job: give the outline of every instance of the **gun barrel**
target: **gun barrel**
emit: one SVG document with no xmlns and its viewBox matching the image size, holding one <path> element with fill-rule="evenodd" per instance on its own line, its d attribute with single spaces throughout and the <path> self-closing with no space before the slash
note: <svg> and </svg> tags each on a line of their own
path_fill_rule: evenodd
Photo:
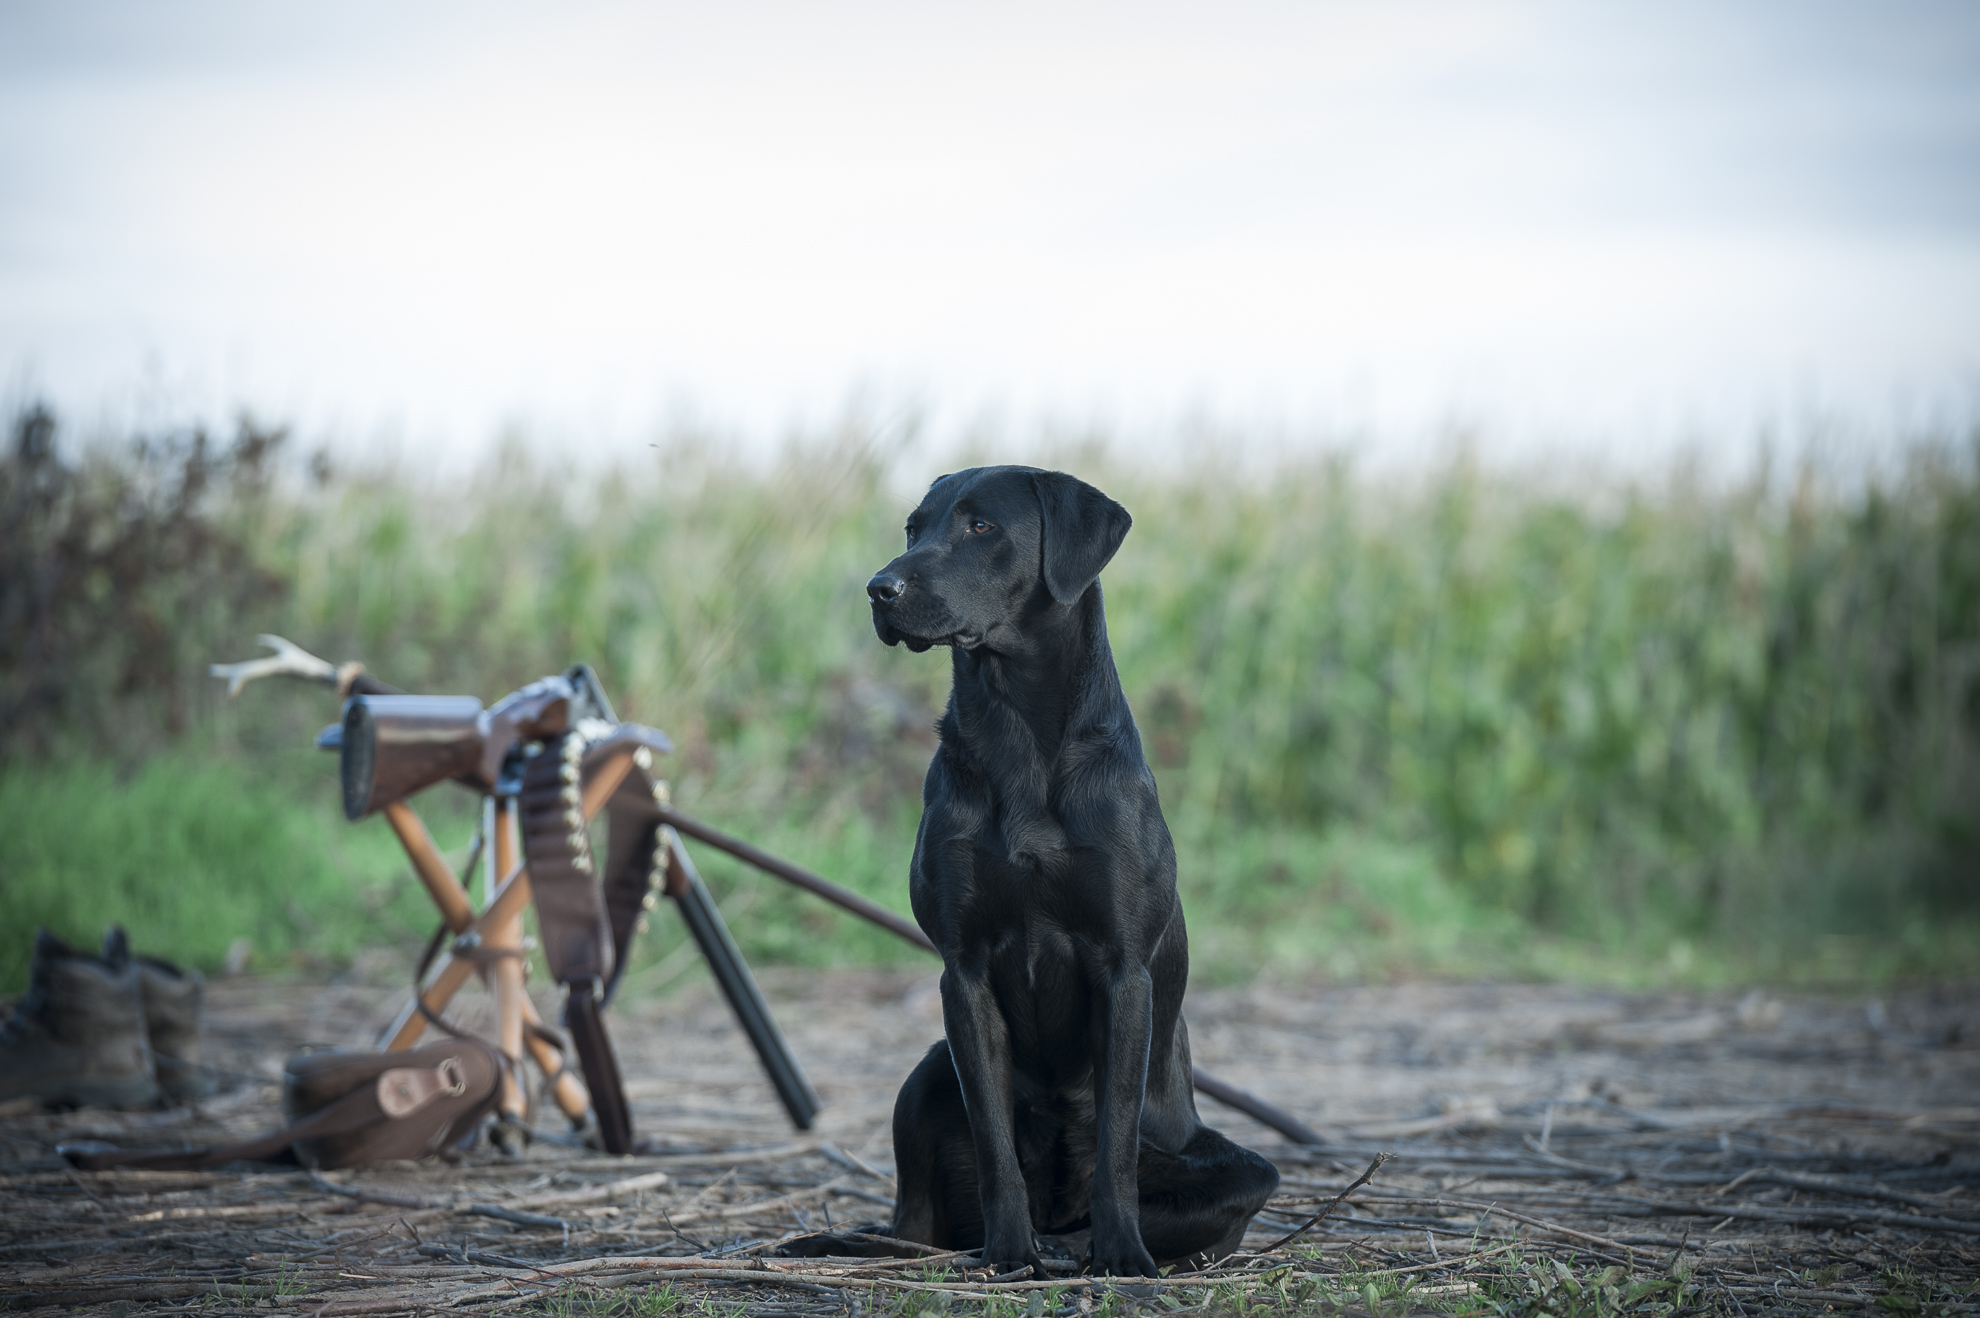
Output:
<svg viewBox="0 0 1980 1318">
<path fill-rule="evenodd" d="M 567 994 L 565 1020 L 584 1075 L 603 1149 L 614 1156 L 632 1152 L 633 1134 L 618 1063 L 600 1014 L 600 1006 L 589 985 L 572 985 Z"/>
<path fill-rule="evenodd" d="M 705 842 L 787 882 L 811 892 L 863 918 L 932 953 L 938 951 L 930 938 L 913 922 L 859 894 L 834 883 L 809 870 L 775 856 L 663 803 L 658 806 L 659 819 L 679 832 Z"/>
<path fill-rule="evenodd" d="M 821 1104 L 789 1047 L 713 901 L 683 849 L 676 842 L 668 847 L 668 893 L 673 896 L 689 929 L 752 1044 L 794 1124 L 801 1130 L 810 1129 Z"/>
</svg>

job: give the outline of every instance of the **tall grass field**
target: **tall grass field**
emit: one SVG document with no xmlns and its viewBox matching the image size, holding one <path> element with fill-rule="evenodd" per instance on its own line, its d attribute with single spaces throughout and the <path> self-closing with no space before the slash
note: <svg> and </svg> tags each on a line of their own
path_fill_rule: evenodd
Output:
<svg viewBox="0 0 1980 1318">
<path fill-rule="evenodd" d="M 1974 435 L 1923 436 L 1874 479 L 1797 467 L 1726 486 L 1685 475 L 1556 486 L 1452 456 L 1411 478 L 1375 479 L 1338 460 L 1288 461 L 1263 479 L 1204 469 L 1151 474 L 1102 451 L 1064 464 L 1127 504 L 1136 526 L 1103 578 L 1114 650 L 1175 831 L 1198 978 L 1567 975 L 1618 981 L 1857 983 L 1973 974 L 1980 963 L 1980 510 Z M 511 445 L 460 483 L 301 459 L 274 433 L 246 426 L 227 443 L 189 433 L 84 449 L 34 411 L 15 423 L 0 485 L 0 992 L 20 988 L 34 924 L 89 941 L 118 919 L 141 948 L 213 968 L 246 948 L 257 966 L 335 965 L 416 946 L 433 921 L 383 822 L 342 822 L 332 759 L 306 747 L 337 712 L 328 689 L 268 680 L 229 702 L 205 664 L 254 656 L 256 633 L 274 632 L 410 690 L 495 697 L 581 658 L 595 665 L 623 715 L 665 728 L 678 745 L 663 767 L 683 808 L 903 910 L 906 868 L 949 659 L 880 646 L 868 621 L 863 582 L 896 552 L 915 492 L 881 450 L 857 436 L 793 448 L 771 467 L 732 465 L 683 443 L 617 468 L 579 472 Z M 697 853 L 746 954 L 761 964 L 873 963 L 922 955 L 704 849 Z M 633 992 L 697 973 L 664 910 L 641 948 Z M 464 853 L 475 803 L 449 785 L 417 798 L 443 846 Z"/>
</svg>

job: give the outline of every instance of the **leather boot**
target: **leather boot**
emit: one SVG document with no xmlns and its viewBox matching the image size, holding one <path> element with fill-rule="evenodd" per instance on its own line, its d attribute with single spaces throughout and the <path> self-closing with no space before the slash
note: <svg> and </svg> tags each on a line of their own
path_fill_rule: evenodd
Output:
<svg viewBox="0 0 1980 1318">
<path fill-rule="evenodd" d="M 213 1089 L 211 1078 L 202 1065 L 201 1016 L 203 1001 L 203 978 L 197 970 L 185 969 L 156 957 L 135 957 L 142 993 L 147 1034 L 158 1085 L 168 1103 L 185 1104 L 209 1096 Z M 111 930 L 112 935 L 121 935 L 121 930 Z"/>
<path fill-rule="evenodd" d="M 110 957 L 97 957 L 69 946 L 44 928 L 37 930 L 28 991 L 0 1030 L 0 1100 L 32 1096 L 50 1104 L 122 1106 L 153 1102 L 158 1092 L 147 1044 L 143 1001 L 138 972 L 119 931 L 105 941 Z"/>
</svg>

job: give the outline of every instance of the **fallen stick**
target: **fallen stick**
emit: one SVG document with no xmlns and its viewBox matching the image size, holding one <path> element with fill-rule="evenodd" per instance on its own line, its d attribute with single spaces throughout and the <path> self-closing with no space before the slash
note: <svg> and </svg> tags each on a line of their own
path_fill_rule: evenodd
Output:
<svg viewBox="0 0 1980 1318">
<path fill-rule="evenodd" d="M 1850 1292 L 1752 1284 L 1732 1284 L 1715 1280 L 1715 1287 L 1728 1293 L 1741 1296 L 1773 1297 L 1806 1303 L 1818 1303 L 1828 1305 L 1847 1304 L 1861 1308 L 1869 1307 L 1877 1297 L 1869 1292 Z"/>
<path fill-rule="evenodd" d="M 770 1210 L 781 1204 L 794 1205 L 796 1200 L 822 1196 L 840 1187 L 847 1177 L 839 1177 L 819 1185 L 795 1190 L 745 1204 L 698 1208 L 685 1208 L 679 1211 L 670 1211 L 670 1219 L 678 1224 L 714 1219 L 728 1219 L 746 1217 Z"/>
<path fill-rule="evenodd" d="M 113 1194 L 151 1192 L 160 1190 L 201 1188 L 241 1178 L 236 1175 L 197 1171 L 165 1171 L 150 1169 L 117 1168 L 91 1172 L 74 1169 L 57 1172 L 30 1173 L 0 1178 L 0 1190 L 77 1186 L 87 1190 L 107 1191 Z"/>
<path fill-rule="evenodd" d="M 1529 1226 L 1597 1244 L 1605 1248 L 1621 1251 L 1626 1257 L 1638 1254 L 1653 1254 L 1658 1252 L 1644 1247 L 1629 1246 L 1610 1239 L 1575 1230 L 1560 1224 L 1518 1213 L 1501 1207 L 1495 1203 L 1489 1204 L 1477 1201 L 1450 1199 L 1442 1196 L 1420 1198 L 1414 1201 L 1441 1205 L 1448 1203 L 1503 1217 Z"/>
<path fill-rule="evenodd" d="M 961 1250 L 957 1251 L 940 1251 L 926 1255 L 885 1260 L 874 1260 L 864 1261 L 868 1266 L 849 1266 L 848 1277 L 862 1276 L 876 1270 L 883 1272 L 910 1266 L 923 1266 L 938 1262 L 945 1263 L 962 1258 L 976 1258 L 980 1252 L 976 1250 Z M 862 1234 L 847 1238 L 871 1238 Z"/>
<path fill-rule="evenodd" d="M 1354 1275 L 1358 1277 L 1395 1276 L 1444 1269 L 1456 1268 L 1460 1270 L 1474 1262 L 1520 1248 L 1528 1242 L 1514 1240 L 1490 1249 L 1466 1254 L 1453 1254 L 1448 1260 L 1400 1268 L 1369 1271 L 1357 1270 Z"/>
<path fill-rule="evenodd" d="M 498 1205 L 486 1204 L 471 1204 L 455 1209 L 458 1213 L 485 1217 L 518 1225 L 542 1227 L 562 1230 L 568 1233 L 576 1224 L 566 1219 L 518 1211 Z"/>
<path fill-rule="evenodd" d="M 1707 1205 L 1646 1200 L 1625 1196 L 1615 1196 L 1620 1202 L 1641 1206 L 1650 1215 L 1689 1216 L 1811 1225 L 1843 1225 L 1867 1223 L 1922 1231 L 1980 1235 L 1980 1222 L 1918 1216 L 1872 1209 L 1854 1210 L 1846 1208 L 1769 1209 L 1737 1205 Z"/>
<path fill-rule="evenodd" d="M 665 1171 L 655 1171 L 604 1184 L 569 1191 L 536 1196 L 517 1201 L 518 1206 L 534 1206 L 563 1205 L 598 1202 L 668 1185 L 672 1178 Z"/>
<path fill-rule="evenodd" d="M 708 1267 L 708 1260 L 695 1258 L 620 1258 L 581 1261 L 609 1266 L 581 1274 L 570 1271 L 575 1265 L 554 1265 L 543 1271 L 602 1289 L 614 1289 L 660 1279 L 657 1273 L 678 1281 L 710 1281 L 837 1290 L 871 1288 L 942 1293 L 957 1298 L 989 1299 L 995 1294 L 1054 1289 L 1086 1289 L 1135 1286 L 1202 1288 L 1259 1281 L 1257 1274 L 1199 1275 L 1177 1278 L 1087 1277 L 999 1282 L 932 1282 L 880 1276 L 853 1276 L 835 1272 L 789 1271 L 773 1268 L 738 1268 Z M 449 1302 L 452 1307 L 492 1298 L 503 1293 L 500 1285 L 462 1293 Z M 544 1295 L 516 1296 L 510 1303 L 540 1302 Z"/>
<path fill-rule="evenodd" d="M 1892 1190 L 1883 1185 L 1846 1181 L 1838 1178 L 1793 1172 L 1764 1166 L 1751 1169 L 1722 1187 L 1709 1192 L 1707 1197 L 1715 1198 L 1728 1193 L 1742 1184 L 1758 1181 L 1833 1194 L 1870 1198 L 1943 1212 L 1948 1206 L 1946 1202 L 1932 1197 Z M 1658 1182 L 1665 1181 L 1663 1176 L 1643 1178 Z"/>
<path fill-rule="evenodd" d="M 310 1182 L 319 1190 L 358 1201 L 386 1206 L 420 1209 L 448 1209 L 454 1206 L 450 1203 L 443 1203 L 412 1196 L 395 1195 L 380 1191 L 366 1190 L 345 1186 L 327 1179 L 318 1172 L 312 1170 L 309 1174 Z"/>
<path fill-rule="evenodd" d="M 1866 1223 L 1926 1231 L 1980 1235 L 1980 1222 L 1911 1215 L 1874 1209 L 1854 1209 L 1843 1206 L 1816 1206 L 1776 1209 L 1737 1204 L 1707 1204 L 1679 1201 L 1661 1201 L 1620 1194 L 1603 1195 L 1603 1211 L 1612 1216 L 1632 1217 L 1671 1216 L 1829 1226 Z M 1489 1208 L 1508 1216 L 1519 1216 L 1496 1205 L 1435 1195 L 1414 1195 L 1403 1192 L 1382 1193 L 1387 1202 L 1439 1205 L 1447 1203 L 1482 1210 Z M 1551 1230 L 1569 1229 L 1550 1225 Z"/>
<path fill-rule="evenodd" d="M 1324 1220 L 1355 1190 L 1366 1184 L 1383 1164 L 1393 1156 L 1385 1151 L 1377 1154 L 1361 1175 L 1304 1224 L 1268 1245 L 1254 1256 L 1272 1253 L 1301 1236 Z"/>
<path fill-rule="evenodd" d="M 626 1164 L 655 1164 L 670 1167 L 734 1166 L 758 1162 L 783 1160 L 819 1151 L 825 1142 L 821 1139 L 803 1139 L 780 1145 L 730 1151 L 716 1151 L 705 1153 L 662 1153 L 636 1154 L 609 1163 L 598 1161 L 574 1161 L 563 1169 L 574 1173 L 593 1170 L 622 1170 Z M 640 1097 L 642 1092 L 635 1089 L 628 1097 Z"/>
<path fill-rule="evenodd" d="M 486 1217 L 519 1225 L 543 1227 L 570 1232 L 577 1224 L 563 1218 L 527 1213 L 499 1205 L 478 1203 L 463 1205 L 411 1196 L 395 1195 L 378 1191 L 362 1190 L 337 1184 L 312 1171 L 309 1178 L 316 1187 L 329 1193 L 362 1202 L 384 1206 L 456 1213 Z"/>
<path fill-rule="evenodd" d="M 870 1266 L 898 1266 L 906 1264 L 927 1262 L 933 1259 L 946 1258 L 953 1254 L 967 1251 L 945 1251 L 937 1247 L 891 1237 L 862 1232 L 841 1233 L 845 1239 L 864 1242 L 884 1244 L 925 1251 L 920 1255 L 899 1257 L 891 1260 L 872 1260 Z"/>
<path fill-rule="evenodd" d="M 437 1307 L 428 1301 L 401 1296 L 382 1299 L 338 1301 L 329 1301 L 310 1311 L 312 1318 L 343 1318 L 347 1316 L 394 1313 L 410 1310 L 425 1309 Z"/>
<path fill-rule="evenodd" d="M 1706 1192 L 1706 1198 L 1717 1198 L 1751 1182 L 1778 1184 L 1830 1194 L 1878 1199 L 1913 1207 L 1944 1211 L 1946 1203 L 1933 1197 L 1893 1190 L 1880 1183 L 1868 1183 L 1791 1171 L 1765 1165 L 1749 1168 L 1727 1183 L 1717 1184 L 1713 1173 L 1671 1174 L 1600 1165 L 1567 1158 L 1539 1146 L 1529 1135 L 1523 1142 L 1533 1153 L 1551 1165 L 1586 1176 L 1602 1176 L 1618 1182 L 1632 1180 L 1655 1185 L 1715 1185 Z M 1520 1175 L 1521 1169 L 1509 1168 L 1494 1175 Z"/>
<path fill-rule="evenodd" d="M 917 1267 L 935 1263 L 946 1264 L 976 1251 L 940 1251 L 933 1256 L 893 1260 L 849 1259 L 827 1265 L 831 1270 L 821 1270 L 821 1260 L 742 1257 L 608 1255 L 532 1266 L 543 1275 L 567 1280 L 603 1272 L 629 1271 L 663 1273 L 713 1269 L 733 1272 L 745 1277 L 798 1276 L 814 1283 L 841 1285 L 885 1279 L 867 1275 L 875 1266 Z M 1162 1282 L 1165 1278 L 1087 1278 L 1064 1278 L 1064 1284 L 1112 1281 L 1125 1283 Z M 916 1280 L 913 1284 L 958 1286 L 988 1284 L 964 1282 L 939 1283 Z M 1239 1280 L 1238 1274 L 1220 1280 Z"/>
<path fill-rule="evenodd" d="M 17 1309 L 61 1306 L 65 1308 L 121 1302 L 143 1302 L 215 1295 L 231 1299 L 264 1299 L 278 1297 L 278 1288 L 221 1282 L 175 1283 L 166 1282 L 157 1284 L 16 1294 L 0 1296 L 0 1308 Z"/>
<path fill-rule="evenodd" d="M 159 1209 L 127 1216 L 124 1220 L 128 1223 L 140 1223 L 202 1219 L 242 1219 L 299 1214 L 305 1210 L 297 1204 L 281 1203 L 197 1207 L 193 1206 Z"/>
</svg>

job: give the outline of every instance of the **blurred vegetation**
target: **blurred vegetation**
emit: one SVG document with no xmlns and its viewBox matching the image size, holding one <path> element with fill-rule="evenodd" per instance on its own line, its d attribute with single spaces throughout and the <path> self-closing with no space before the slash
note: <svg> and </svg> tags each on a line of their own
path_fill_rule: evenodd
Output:
<svg viewBox="0 0 1980 1318">
<path fill-rule="evenodd" d="M 198 670 L 201 646 L 258 612 L 280 606 L 286 583 L 257 562 L 253 520 L 267 502 L 272 459 L 284 435 L 246 425 L 232 446 L 218 450 L 203 431 L 148 439 L 74 463 L 57 450 L 55 417 L 37 406 L 16 417 L 0 473 L 0 752 L 5 762 L 71 752 L 112 751 L 126 758 L 187 734 L 191 719 L 187 674 Z"/>
<path fill-rule="evenodd" d="M 1980 435 L 1922 436 L 1886 474 L 1845 484 L 1811 466 L 1726 488 L 1688 476 L 1562 489 L 1453 458 L 1410 481 L 1376 481 L 1333 459 L 1286 465 L 1262 481 L 1205 471 L 1151 476 L 1091 455 L 1074 465 L 1133 511 L 1137 527 L 1104 577 L 1114 646 L 1176 832 L 1199 977 L 1480 973 L 1718 982 L 1759 978 L 1835 982 L 1973 973 L 1980 933 Z M 333 661 L 354 658 L 405 689 L 496 696 L 581 657 L 595 664 L 623 715 L 666 727 L 680 747 L 666 768 L 684 807 L 904 910 L 906 864 L 948 663 L 874 641 L 862 584 L 895 550 L 912 496 L 890 487 L 891 462 L 861 434 L 793 448 L 768 471 L 731 464 L 685 441 L 640 464 L 581 476 L 512 443 L 461 484 L 298 459 L 277 433 L 245 423 L 227 446 L 193 434 L 72 455 L 40 411 L 19 420 L 0 477 L 8 533 L 0 558 L 0 916 L 17 932 L 42 919 L 81 939 L 122 918 L 140 945 L 212 965 L 241 936 L 266 960 L 345 957 L 362 944 L 424 933 L 418 898 L 381 822 L 341 823 L 330 760 L 298 748 L 336 713 L 325 690 L 264 681 L 229 704 L 204 664 L 252 656 L 255 632 L 278 632 Z M 701 849 L 705 869 L 751 957 L 800 964 L 913 960 L 919 953 Z M 632 984 L 654 987 L 687 967 L 675 921 L 658 920 Z M 464 847 L 472 802 L 450 787 L 420 798 L 444 846 Z M 25 933 L 0 948 L 0 988 L 24 976 Z"/>
<path fill-rule="evenodd" d="M 431 905 L 413 884 L 397 882 L 397 843 L 382 830 L 340 828 L 326 812 L 298 808 L 296 796 L 233 765 L 169 750 L 125 776 L 101 762 L 74 762 L 49 774 L 14 765 L 0 782 L 0 817 L 6 817 L 7 928 L 16 932 L 10 989 L 25 982 L 26 935 L 34 922 L 47 923 L 94 947 L 103 927 L 114 920 L 130 929 L 140 951 L 151 950 L 208 967 L 222 966 L 235 939 L 244 939 L 262 965 L 348 959 L 371 944 L 397 945 L 431 932 Z"/>
</svg>

